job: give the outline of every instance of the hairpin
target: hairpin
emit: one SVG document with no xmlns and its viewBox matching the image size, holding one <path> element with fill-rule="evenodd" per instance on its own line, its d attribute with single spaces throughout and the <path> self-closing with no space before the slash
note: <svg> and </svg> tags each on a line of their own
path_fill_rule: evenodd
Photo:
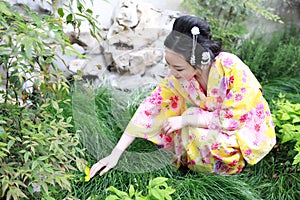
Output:
<svg viewBox="0 0 300 200">
<path fill-rule="evenodd" d="M 196 64 L 195 55 L 195 51 L 197 42 L 197 38 L 200 33 L 200 31 L 198 27 L 196 26 L 195 26 L 191 29 L 192 37 L 193 37 L 192 44 L 192 54 L 190 60 L 190 64 L 193 66 L 197 65 Z"/>
</svg>

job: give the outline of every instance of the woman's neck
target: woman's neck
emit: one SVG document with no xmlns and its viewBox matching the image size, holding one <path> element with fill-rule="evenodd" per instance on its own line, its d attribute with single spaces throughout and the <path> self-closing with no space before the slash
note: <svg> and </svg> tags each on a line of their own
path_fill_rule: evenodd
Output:
<svg viewBox="0 0 300 200">
<path fill-rule="evenodd" d="M 197 73 L 195 74 L 195 78 L 204 91 L 206 95 L 208 81 L 208 77 L 210 69 L 209 67 L 208 69 L 204 70 L 197 70 Z"/>
</svg>

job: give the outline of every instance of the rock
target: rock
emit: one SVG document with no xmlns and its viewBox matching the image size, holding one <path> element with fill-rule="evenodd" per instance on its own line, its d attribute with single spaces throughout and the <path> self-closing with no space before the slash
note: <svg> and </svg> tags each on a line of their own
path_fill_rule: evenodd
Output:
<svg viewBox="0 0 300 200">
<path fill-rule="evenodd" d="M 68 77 L 74 73 L 72 73 L 69 68 L 71 64 L 71 62 L 77 59 L 78 59 L 78 57 L 73 51 L 70 47 L 66 47 L 65 52 L 63 52 L 60 46 L 56 46 L 56 54 L 58 54 L 54 57 L 56 58 L 54 62 L 53 61 L 54 66 L 61 70 L 67 78 Z M 80 54 L 84 54 L 85 52 L 85 51 L 82 47 L 77 44 L 73 44 L 74 49 Z M 73 63 L 73 70 L 76 70 L 76 64 L 78 65 L 77 63 Z M 50 69 L 51 71 L 51 68 Z"/>
<path fill-rule="evenodd" d="M 104 47 L 104 53 L 107 63 L 109 63 L 110 69 L 113 69 L 121 74 L 127 73 L 134 74 L 144 74 L 148 68 L 157 64 L 163 59 L 163 42 L 165 37 L 172 30 L 173 21 L 181 14 L 176 11 L 162 11 L 155 8 L 150 4 L 136 0 L 122 0 L 116 8 L 112 20 L 113 22 L 107 33 L 107 43 Z"/>
<path fill-rule="evenodd" d="M 138 87 L 142 87 L 143 85 L 147 85 L 151 84 L 156 85 L 157 83 L 158 82 L 154 79 L 150 77 L 143 77 L 140 75 L 139 74 L 133 75 L 125 74 L 127 75 L 114 74 L 114 75 L 110 77 L 110 82 L 113 87 L 124 91 L 127 91 L 136 89 Z"/>
<path fill-rule="evenodd" d="M 49 15 L 53 13 L 53 9 L 51 5 L 45 0 L 5 0 L 9 3 L 15 7 L 17 11 L 22 13 L 26 13 L 26 12 L 22 6 L 24 5 L 28 6 L 31 11 L 35 11 L 39 13 L 40 14 L 45 14 Z"/>
</svg>

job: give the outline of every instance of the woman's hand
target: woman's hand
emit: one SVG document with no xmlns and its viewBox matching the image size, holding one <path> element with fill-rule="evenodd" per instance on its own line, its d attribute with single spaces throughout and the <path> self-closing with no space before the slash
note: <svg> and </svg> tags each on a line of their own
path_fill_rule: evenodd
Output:
<svg viewBox="0 0 300 200">
<path fill-rule="evenodd" d="M 162 130 L 163 130 L 165 134 L 169 134 L 175 131 L 183 128 L 184 126 L 182 118 L 182 116 L 177 116 L 175 117 L 171 117 L 165 120 L 162 125 Z"/>
<path fill-rule="evenodd" d="M 91 170 L 90 171 L 90 177 L 92 178 L 98 171 L 102 169 L 101 173 L 100 171 L 100 176 L 101 176 L 106 173 L 111 169 L 115 167 L 117 164 L 120 157 L 122 153 L 122 151 L 115 149 L 114 149 L 110 155 L 102 159 L 92 166 Z"/>
<path fill-rule="evenodd" d="M 118 161 L 122 154 L 130 144 L 134 141 L 135 137 L 133 136 L 128 135 L 126 132 L 124 132 L 121 137 L 115 148 L 113 150 L 110 155 L 102 159 L 92 166 L 91 170 L 90 171 L 90 177 L 92 178 L 98 171 L 102 169 L 102 170 L 100 173 L 101 176 L 117 165 Z"/>
</svg>

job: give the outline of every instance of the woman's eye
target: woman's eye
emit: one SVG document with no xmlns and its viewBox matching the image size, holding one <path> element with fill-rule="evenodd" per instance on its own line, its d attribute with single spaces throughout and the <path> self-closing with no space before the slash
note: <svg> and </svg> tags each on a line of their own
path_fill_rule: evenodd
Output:
<svg viewBox="0 0 300 200">
<path fill-rule="evenodd" d="M 183 69 L 179 69 L 181 70 L 176 70 L 179 72 L 183 71 Z"/>
</svg>

